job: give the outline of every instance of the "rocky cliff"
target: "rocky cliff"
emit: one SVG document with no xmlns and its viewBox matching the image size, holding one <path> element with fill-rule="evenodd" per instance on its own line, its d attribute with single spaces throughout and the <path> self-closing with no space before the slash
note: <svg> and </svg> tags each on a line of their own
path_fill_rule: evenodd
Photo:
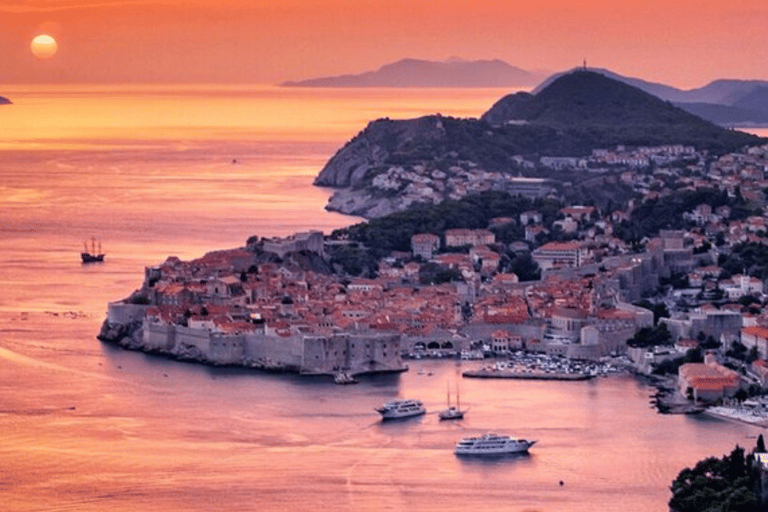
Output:
<svg viewBox="0 0 768 512">
<path fill-rule="evenodd" d="M 416 119 L 397 121 L 381 119 L 371 123 L 332 157 L 315 180 L 315 185 L 339 188 L 330 199 L 327 209 L 369 218 L 382 216 L 405 209 L 416 203 L 438 203 L 450 198 L 457 199 L 472 191 L 479 191 L 493 188 L 492 182 L 502 180 L 501 170 L 513 168 L 512 156 L 515 151 L 503 147 L 501 131 L 492 129 L 485 123 L 470 119 L 460 119 L 433 115 Z"/>
</svg>

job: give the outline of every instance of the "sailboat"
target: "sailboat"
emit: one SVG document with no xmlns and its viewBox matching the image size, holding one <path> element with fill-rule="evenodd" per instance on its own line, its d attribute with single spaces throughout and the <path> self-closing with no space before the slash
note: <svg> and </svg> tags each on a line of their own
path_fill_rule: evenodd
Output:
<svg viewBox="0 0 768 512">
<path fill-rule="evenodd" d="M 456 405 L 451 405 L 450 390 L 449 386 L 447 386 L 447 402 L 448 408 L 439 412 L 438 415 L 441 420 L 445 420 L 462 419 L 464 415 L 465 411 L 462 411 L 460 407 L 458 384 L 457 386 L 456 401 Z"/>
<path fill-rule="evenodd" d="M 97 243 L 95 237 L 91 237 L 91 242 L 90 249 L 87 241 L 83 242 L 84 246 L 84 250 L 81 254 L 82 262 L 85 263 L 103 262 L 105 256 L 102 252 L 101 247 L 101 241 L 98 242 L 98 250 L 97 247 Z"/>
</svg>

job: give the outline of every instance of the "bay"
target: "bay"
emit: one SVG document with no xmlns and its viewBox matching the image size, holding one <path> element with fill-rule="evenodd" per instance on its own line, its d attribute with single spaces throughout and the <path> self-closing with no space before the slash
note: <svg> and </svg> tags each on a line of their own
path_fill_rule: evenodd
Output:
<svg viewBox="0 0 768 512">
<path fill-rule="evenodd" d="M 721 456 L 738 444 L 751 449 L 760 428 L 698 416 L 661 416 L 648 404 L 652 389 L 626 375 L 572 383 L 466 380 L 459 374 L 478 363 L 450 361 L 416 361 L 406 374 L 367 376 L 356 386 L 335 386 L 329 379 L 190 365 L 118 349 L 95 339 L 109 302 L 126 296 L 141 283 L 144 268 L 173 255 L 189 260 L 210 250 L 241 246 L 250 235 L 275 236 L 316 228 L 327 232 L 360 220 L 323 211 L 330 192 L 310 184 L 329 157 L 371 119 L 412 117 L 437 112 L 461 117 L 478 116 L 507 90 L 341 90 L 289 89 L 261 86 L 155 86 L 47 87 L 15 85 L 1 89 L 15 104 L 1 109 L 0 172 L 0 501 L 6 511 L 62 510 L 167 511 L 314 510 L 321 506 L 342 510 L 511 510 L 518 511 L 667 510 L 668 486 L 679 470 L 709 455 Z M 459 438 L 492 430 L 539 440 L 528 457 L 485 461 L 457 459 L 451 449 Z M 415 420 L 382 424 L 373 408 L 394 397 L 422 398 L 431 413 Z M 440 422 L 434 412 L 444 406 L 446 382 L 460 385 L 463 404 L 471 409 L 463 422 Z M 104 264 L 82 265 L 78 257 L 84 240 L 98 238 L 107 254 Z"/>
</svg>

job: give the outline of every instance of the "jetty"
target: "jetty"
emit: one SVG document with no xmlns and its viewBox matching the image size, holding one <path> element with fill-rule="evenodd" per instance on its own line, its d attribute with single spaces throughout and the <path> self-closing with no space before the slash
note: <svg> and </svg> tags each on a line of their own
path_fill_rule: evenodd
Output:
<svg viewBox="0 0 768 512">
<path fill-rule="evenodd" d="M 493 368 L 484 368 L 476 370 L 469 370 L 462 372 L 462 377 L 473 378 L 517 379 L 538 380 L 581 381 L 591 379 L 594 375 L 586 373 L 544 372 L 546 371 L 521 371 L 506 369 L 501 370 Z"/>
</svg>

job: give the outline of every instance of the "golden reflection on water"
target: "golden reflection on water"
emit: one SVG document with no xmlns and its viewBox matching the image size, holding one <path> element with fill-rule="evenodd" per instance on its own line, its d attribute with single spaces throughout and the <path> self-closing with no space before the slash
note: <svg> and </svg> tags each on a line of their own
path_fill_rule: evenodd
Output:
<svg viewBox="0 0 768 512">
<path fill-rule="evenodd" d="M 20 87 L 11 85 L 0 89 L 15 104 L 2 107 L 4 134 L 0 149 L 55 149 L 63 147 L 82 149 L 97 147 L 120 147 L 123 141 L 137 142 L 179 140 L 263 141 L 267 140 L 324 141 L 343 142 L 363 128 L 369 121 L 380 117 L 407 118 L 436 113 L 461 117 L 478 117 L 509 89 L 327 89 L 260 86 L 75 86 Z"/>
</svg>

